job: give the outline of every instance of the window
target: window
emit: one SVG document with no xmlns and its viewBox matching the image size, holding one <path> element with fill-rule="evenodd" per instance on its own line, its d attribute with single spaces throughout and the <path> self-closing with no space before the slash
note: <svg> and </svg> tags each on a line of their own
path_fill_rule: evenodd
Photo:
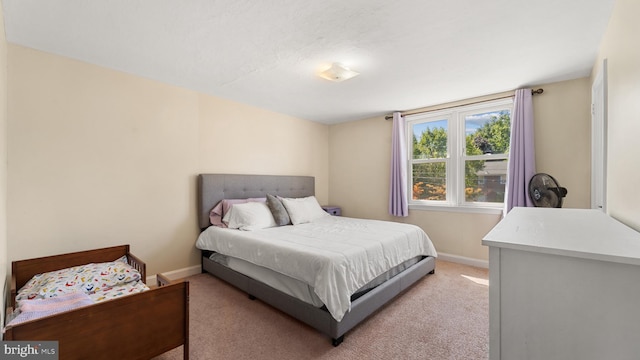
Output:
<svg viewBox="0 0 640 360">
<path fill-rule="evenodd" d="M 500 100 L 407 116 L 407 125 L 409 160 L 410 197 L 409 204 L 413 206 L 440 206 L 474 208 L 502 208 L 505 195 L 508 156 L 509 152 L 512 98 Z"/>
</svg>

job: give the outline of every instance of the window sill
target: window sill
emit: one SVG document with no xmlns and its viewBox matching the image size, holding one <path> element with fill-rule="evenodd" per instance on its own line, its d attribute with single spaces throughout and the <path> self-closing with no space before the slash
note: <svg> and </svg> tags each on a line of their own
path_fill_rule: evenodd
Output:
<svg viewBox="0 0 640 360">
<path fill-rule="evenodd" d="M 503 211 L 502 207 L 498 208 L 492 207 L 483 207 L 461 206 L 445 206 L 413 204 L 414 205 L 409 205 L 409 210 L 432 211 L 448 212 L 469 213 L 491 214 L 498 215 L 502 215 Z"/>
</svg>

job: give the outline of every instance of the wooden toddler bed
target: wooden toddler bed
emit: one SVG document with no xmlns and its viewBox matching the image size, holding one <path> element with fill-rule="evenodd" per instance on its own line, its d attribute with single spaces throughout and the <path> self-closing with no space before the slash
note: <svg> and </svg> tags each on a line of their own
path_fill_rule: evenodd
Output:
<svg viewBox="0 0 640 360">
<path fill-rule="evenodd" d="M 323 306 L 316 306 L 289 295 L 249 276 L 234 270 L 219 261 L 211 260 L 218 255 L 214 249 L 198 246 L 202 251 L 202 269 L 224 280 L 249 294 L 250 298 L 257 298 L 309 325 L 330 337 L 335 347 L 343 341 L 345 333 L 353 328 L 396 296 L 427 274 L 435 272 L 435 248 L 432 256 L 423 256 L 403 271 L 356 298 L 352 296 L 350 307 L 339 321 Z M 288 198 L 302 198 L 314 195 L 315 182 L 313 177 L 301 176 L 239 175 L 217 174 L 201 174 L 198 179 L 198 188 L 199 226 L 203 232 L 197 242 L 201 245 L 201 239 L 211 224 L 210 211 L 223 199 L 263 198 L 268 194 Z M 344 221 L 336 218 L 327 220 Z M 221 230 L 213 227 L 209 230 Z M 300 225 L 295 225 L 288 228 L 294 228 Z M 234 230 L 222 229 L 227 232 Z M 286 227 L 280 227 L 284 232 Z"/>
<path fill-rule="evenodd" d="M 135 294 L 124 296 L 68 311 L 5 327 L 4 340 L 38 341 L 58 341 L 60 359 L 149 359 L 182 345 L 184 359 L 188 359 L 189 317 L 189 282 L 168 283 L 165 277 L 159 276 L 158 287 Z M 15 306 L 15 298 L 18 290 L 22 287 L 35 275 L 92 263 L 109 262 L 126 255 L 130 265 L 140 272 L 142 280 L 146 279 L 146 264 L 129 252 L 129 244 L 111 247 L 12 262 L 11 307 Z"/>
</svg>

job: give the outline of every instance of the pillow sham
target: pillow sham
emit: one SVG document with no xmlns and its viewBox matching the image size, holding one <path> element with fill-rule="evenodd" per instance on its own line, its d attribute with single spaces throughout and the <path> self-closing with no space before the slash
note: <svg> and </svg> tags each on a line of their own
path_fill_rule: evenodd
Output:
<svg viewBox="0 0 640 360">
<path fill-rule="evenodd" d="M 291 224 L 291 221 L 286 209 L 285 208 L 280 199 L 273 195 L 267 194 L 267 204 L 272 214 L 275 221 L 278 226 L 282 226 Z"/>
<path fill-rule="evenodd" d="M 227 227 L 227 224 L 222 220 L 225 215 L 233 205 L 242 203 L 253 202 L 266 202 L 266 198 L 247 198 L 245 199 L 224 199 L 218 202 L 215 207 L 211 209 L 210 214 L 210 223 L 215 226 L 222 227 Z"/>
<path fill-rule="evenodd" d="M 331 216 L 321 208 L 315 196 L 308 196 L 310 197 L 298 198 L 281 198 L 282 202 L 287 211 L 293 225 L 311 222 L 319 218 L 326 216 Z"/>
<path fill-rule="evenodd" d="M 234 205 L 223 218 L 223 222 L 227 224 L 228 228 L 249 231 L 272 227 L 277 226 L 277 225 L 266 203 L 262 202 L 248 202 Z"/>
</svg>

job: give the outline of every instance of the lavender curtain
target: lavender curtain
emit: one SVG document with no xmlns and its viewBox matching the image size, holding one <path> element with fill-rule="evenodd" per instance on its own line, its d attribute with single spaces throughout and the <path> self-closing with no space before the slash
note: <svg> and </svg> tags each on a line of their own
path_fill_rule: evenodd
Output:
<svg viewBox="0 0 640 360">
<path fill-rule="evenodd" d="M 392 147 L 390 184 L 389 207 L 389 213 L 394 216 L 403 217 L 408 216 L 407 180 L 407 154 L 405 134 L 405 123 L 404 119 L 399 112 L 394 112 L 393 116 Z"/>
<path fill-rule="evenodd" d="M 534 136 L 532 98 L 531 89 L 518 89 L 515 94 L 514 107 L 511 124 L 510 149 L 508 164 L 507 186 L 505 202 L 505 214 L 509 212 L 513 207 L 529 207 L 533 206 L 528 194 L 528 182 L 535 173 L 535 159 Z"/>
</svg>

